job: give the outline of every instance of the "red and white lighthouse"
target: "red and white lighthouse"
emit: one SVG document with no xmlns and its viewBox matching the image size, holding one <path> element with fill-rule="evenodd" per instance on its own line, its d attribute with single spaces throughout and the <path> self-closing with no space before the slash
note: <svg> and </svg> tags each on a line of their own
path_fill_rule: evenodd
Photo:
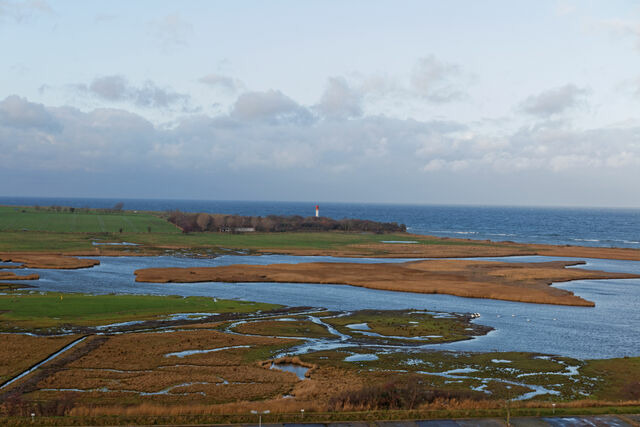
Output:
<svg viewBox="0 0 640 427">
<path fill-rule="evenodd" d="M 318 217 L 319 217 L 319 205 L 316 205 L 315 208 L 315 216 Z"/>
</svg>

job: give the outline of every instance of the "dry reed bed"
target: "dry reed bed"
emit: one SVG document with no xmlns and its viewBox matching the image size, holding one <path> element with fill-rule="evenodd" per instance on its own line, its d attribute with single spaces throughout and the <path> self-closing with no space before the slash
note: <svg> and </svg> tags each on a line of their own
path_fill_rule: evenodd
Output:
<svg viewBox="0 0 640 427">
<path fill-rule="evenodd" d="M 7 262 L 13 262 L 20 263 L 20 266 L 11 266 L 11 268 L 28 268 L 51 269 L 72 269 L 89 268 L 100 264 L 99 260 L 77 258 L 72 256 L 57 254 L 41 254 L 19 253 L 0 253 L 0 261 Z"/>
<path fill-rule="evenodd" d="M 575 263 L 563 262 L 523 263 L 509 263 L 461 260 L 430 260 L 397 264 L 319 263 L 257 265 L 235 265 L 219 267 L 179 268 L 155 268 L 136 270 L 136 281 L 161 283 L 172 282 L 263 282 L 341 284 L 384 290 L 423 293 L 449 294 L 463 297 L 486 298 L 522 302 L 582 306 L 594 306 L 592 302 L 584 300 L 569 291 L 549 286 L 553 282 L 588 279 L 606 279 L 637 278 L 637 275 L 564 268 Z"/>
<path fill-rule="evenodd" d="M 407 235 L 406 240 L 421 240 L 427 237 L 432 241 L 449 243 L 453 241 L 457 244 L 425 244 L 379 243 L 353 244 L 333 249 L 329 248 L 325 249 L 272 249 L 266 248 L 258 251 L 267 254 L 273 253 L 304 256 L 364 257 L 387 258 L 444 258 L 489 257 L 535 255 L 537 251 L 530 245 L 524 245 L 483 242 L 468 240 L 460 240 L 423 236 Z"/>
<path fill-rule="evenodd" d="M 0 269 L 0 280 L 36 280 L 40 279 L 38 274 L 18 275 L 16 273 L 7 271 L 1 271 Z"/>
<path fill-rule="evenodd" d="M 234 327 L 233 331 L 243 334 L 288 337 L 305 337 L 309 338 L 326 337 L 332 337 L 333 335 L 327 331 L 325 327 L 316 324 L 310 321 L 297 318 L 293 321 L 289 321 L 267 320 L 242 323 Z"/>
<path fill-rule="evenodd" d="M 640 260 L 640 250 L 627 248 L 615 248 L 517 243 L 508 241 L 498 242 L 483 240 L 460 239 L 410 234 L 406 234 L 406 241 L 414 240 L 420 242 L 416 244 L 388 243 L 351 244 L 333 249 L 301 249 L 263 248 L 258 252 L 265 253 L 274 253 L 294 255 L 356 257 L 407 258 L 452 258 L 513 256 L 534 255 L 568 257 L 628 260 Z M 421 243 L 425 239 L 429 239 L 426 243 Z"/>
<path fill-rule="evenodd" d="M 167 408 L 198 405 L 221 405 L 221 412 L 243 407 L 242 402 L 250 402 L 254 406 L 280 407 L 284 412 L 296 408 L 323 408 L 318 402 L 327 402 L 335 393 L 356 389 L 371 381 L 385 381 L 386 375 L 381 373 L 360 374 L 354 370 L 320 366 L 291 357 L 262 361 L 253 359 L 248 352 L 288 344 L 291 340 L 229 335 L 213 331 L 178 331 L 170 333 L 143 333 L 112 336 L 98 348 L 78 359 L 67 364 L 65 368 L 41 380 L 37 385 L 38 390 L 28 395 L 30 399 L 54 400 L 67 393 L 59 389 L 77 389 L 86 391 L 72 393 L 73 399 L 79 407 L 96 404 L 116 407 L 120 405 L 140 405 L 149 401 Z M 308 379 L 302 382 L 292 373 L 269 368 L 272 363 L 293 363 L 310 368 Z M 249 344 L 252 348 L 238 348 L 181 357 L 165 357 L 166 353 L 188 349 L 209 349 Z M 171 388 L 169 394 L 143 396 L 138 392 L 155 393 Z M 294 395 L 296 399 L 281 399 L 284 394 Z M 110 392 L 100 392 L 104 387 Z"/>
<path fill-rule="evenodd" d="M 294 374 L 261 367 L 253 358 L 263 350 L 285 347 L 296 341 L 263 337 L 248 337 L 226 334 L 215 331 L 194 330 L 165 333 L 140 333 L 111 336 L 106 342 L 88 354 L 67 364 L 65 368 L 41 380 L 37 385 L 38 391 L 31 393 L 30 398 L 35 399 L 51 400 L 64 393 L 65 388 L 83 390 L 73 394 L 77 402 L 108 404 L 139 404 L 148 400 L 164 404 L 180 404 L 192 402 L 204 402 L 211 404 L 248 400 L 272 399 L 289 393 L 299 380 Z M 180 356 L 165 356 L 170 353 L 188 350 L 206 350 L 223 349 L 218 351 Z M 249 346 L 241 348 L 221 349 L 234 346 Z M 161 393 L 147 396 L 143 393 Z"/>
<path fill-rule="evenodd" d="M 194 365 L 206 365 L 214 359 L 229 364 L 238 364 L 244 360 L 244 354 L 248 349 L 233 349 L 202 354 L 195 354 L 185 358 L 173 357 L 165 357 L 165 354 L 190 350 L 204 350 L 243 345 L 254 347 L 284 345 L 295 341 L 265 337 L 248 337 L 207 330 L 195 330 L 193 331 L 178 331 L 167 333 L 139 333 L 118 335 L 110 337 L 108 341 L 99 348 L 84 357 L 73 362 L 68 366 L 74 368 L 93 368 L 127 370 L 140 370 L 151 369 L 172 364 L 188 363 Z"/>
<path fill-rule="evenodd" d="M 3 382 L 20 373 L 59 350 L 78 338 L 78 336 L 46 337 L 41 337 L 13 334 L 0 334 L 0 368 L 0 382 Z"/>
</svg>

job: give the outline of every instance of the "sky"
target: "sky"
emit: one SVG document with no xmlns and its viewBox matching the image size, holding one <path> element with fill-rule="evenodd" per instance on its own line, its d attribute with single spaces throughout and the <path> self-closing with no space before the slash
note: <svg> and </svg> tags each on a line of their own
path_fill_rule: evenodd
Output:
<svg viewBox="0 0 640 427">
<path fill-rule="evenodd" d="M 461 1 L 291 0 L 257 1 L 90 1 L 0 0 L 0 196 L 25 196 L 360 202 L 434 204 L 640 207 L 640 2 L 615 0 Z"/>
</svg>

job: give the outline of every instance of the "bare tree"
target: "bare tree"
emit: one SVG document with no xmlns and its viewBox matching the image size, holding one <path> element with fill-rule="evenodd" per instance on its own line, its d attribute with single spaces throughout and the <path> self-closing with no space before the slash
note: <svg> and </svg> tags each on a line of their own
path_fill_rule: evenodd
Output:
<svg viewBox="0 0 640 427">
<path fill-rule="evenodd" d="M 196 223 L 202 232 L 203 231 L 207 231 L 211 223 L 211 216 L 205 213 L 201 213 L 197 215 L 196 219 Z"/>
</svg>

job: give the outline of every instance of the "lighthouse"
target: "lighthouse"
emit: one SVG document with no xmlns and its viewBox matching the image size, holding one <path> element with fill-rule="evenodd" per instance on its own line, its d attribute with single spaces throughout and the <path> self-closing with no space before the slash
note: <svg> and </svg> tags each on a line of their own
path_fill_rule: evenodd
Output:
<svg viewBox="0 0 640 427">
<path fill-rule="evenodd" d="M 316 205 L 315 208 L 315 216 L 318 217 L 319 217 L 319 205 Z"/>
</svg>

